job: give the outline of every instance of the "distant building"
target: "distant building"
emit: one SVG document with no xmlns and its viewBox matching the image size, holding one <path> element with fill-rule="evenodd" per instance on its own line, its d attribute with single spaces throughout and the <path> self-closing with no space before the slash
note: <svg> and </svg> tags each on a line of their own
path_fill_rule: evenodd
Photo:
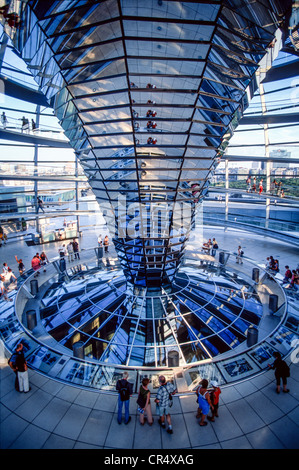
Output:
<svg viewBox="0 0 299 470">
<path fill-rule="evenodd" d="M 281 149 L 275 149 L 277 150 L 272 150 L 270 153 L 270 158 L 284 158 L 287 160 L 291 158 L 291 152 Z M 289 168 L 289 165 L 291 165 L 287 162 L 282 162 L 273 162 L 272 165 L 272 169 L 277 168 Z"/>
</svg>

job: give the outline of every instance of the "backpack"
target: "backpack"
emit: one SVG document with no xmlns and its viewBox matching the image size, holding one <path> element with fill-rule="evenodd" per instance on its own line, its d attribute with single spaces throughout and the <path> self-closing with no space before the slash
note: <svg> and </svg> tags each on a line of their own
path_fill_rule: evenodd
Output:
<svg viewBox="0 0 299 470">
<path fill-rule="evenodd" d="M 16 352 L 15 354 L 14 352 L 8 360 L 8 364 L 14 371 L 16 364 Z"/>
<path fill-rule="evenodd" d="M 127 401 L 130 397 L 130 393 L 128 383 L 125 383 L 125 384 L 121 381 L 120 380 L 120 385 L 119 392 L 121 401 Z"/>
</svg>

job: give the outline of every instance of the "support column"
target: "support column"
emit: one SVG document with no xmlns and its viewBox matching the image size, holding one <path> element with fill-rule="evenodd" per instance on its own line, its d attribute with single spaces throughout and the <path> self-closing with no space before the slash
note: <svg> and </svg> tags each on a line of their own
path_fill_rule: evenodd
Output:
<svg viewBox="0 0 299 470">
<path fill-rule="evenodd" d="M 75 193 L 76 207 L 76 211 L 80 210 L 79 209 L 79 191 L 78 172 L 78 156 L 76 152 L 75 155 L 75 175 L 76 179 L 75 186 Z M 77 234 L 79 237 L 80 227 L 80 219 L 78 214 L 76 215 L 77 225 Z"/>
<path fill-rule="evenodd" d="M 36 178 L 34 181 L 34 210 L 36 211 L 37 206 L 38 188 L 38 183 L 37 179 L 38 175 L 38 145 L 37 142 L 34 146 L 34 175 Z M 40 123 L 40 106 L 39 104 L 36 108 L 36 127 L 38 130 Z M 39 217 L 40 216 L 36 215 L 36 231 L 39 235 L 41 234 L 41 230 L 40 226 Z"/>
<path fill-rule="evenodd" d="M 229 221 L 228 220 L 228 213 L 229 207 L 228 209 L 229 199 L 229 180 L 228 163 L 228 159 L 226 159 L 225 162 L 225 190 L 226 188 L 225 197 L 225 222 Z"/>
<path fill-rule="evenodd" d="M 266 159 L 267 157 L 266 168 L 266 185 L 265 189 L 268 194 L 270 193 L 270 180 L 271 164 L 269 160 L 270 159 L 269 140 L 268 125 L 266 122 L 263 126 L 264 130 L 265 153 Z M 264 115 L 267 113 L 266 102 L 264 94 L 264 88 L 262 83 L 259 84 L 259 88 L 262 110 L 262 114 Z M 268 196 L 266 199 L 266 203 L 265 228 L 268 228 L 269 224 L 270 208 L 270 199 Z"/>
</svg>

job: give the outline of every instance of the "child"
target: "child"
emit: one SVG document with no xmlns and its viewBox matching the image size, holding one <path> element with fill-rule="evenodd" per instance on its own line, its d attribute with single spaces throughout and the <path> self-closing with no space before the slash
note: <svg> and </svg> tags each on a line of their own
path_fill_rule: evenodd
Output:
<svg viewBox="0 0 299 470">
<path fill-rule="evenodd" d="M 215 380 L 213 380 L 210 382 L 213 388 L 211 392 L 210 393 L 211 403 L 213 404 L 213 408 L 211 408 L 212 416 L 210 417 L 209 415 L 207 418 L 208 420 L 214 422 L 215 420 L 214 418 L 219 416 L 218 414 L 219 400 L 219 396 L 221 392 L 221 390 L 218 384 Z"/>
</svg>

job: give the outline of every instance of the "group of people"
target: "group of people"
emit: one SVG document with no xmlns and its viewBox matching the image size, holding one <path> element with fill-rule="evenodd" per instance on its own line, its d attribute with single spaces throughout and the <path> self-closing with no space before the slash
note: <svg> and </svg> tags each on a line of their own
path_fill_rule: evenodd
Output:
<svg viewBox="0 0 299 470">
<path fill-rule="evenodd" d="M 208 423 L 206 419 L 211 422 L 215 422 L 215 417 L 219 418 L 219 400 L 221 392 L 221 388 L 216 380 L 211 380 L 209 385 L 208 379 L 202 379 L 196 391 L 196 397 L 197 411 L 196 418 L 199 419 L 199 426 L 206 426 Z M 153 400 L 156 405 L 156 413 L 158 416 L 158 422 L 162 429 L 166 429 L 168 434 L 173 434 L 171 415 L 171 409 L 173 401 L 173 397 L 177 392 L 175 385 L 166 379 L 162 374 L 159 378 L 159 387 L 156 394 L 156 398 Z M 30 389 L 27 362 L 24 353 L 23 343 L 19 343 L 8 361 L 9 366 L 12 368 L 16 375 L 15 380 L 15 389 L 20 392 L 28 392 Z M 127 426 L 131 420 L 130 411 L 130 400 L 133 395 L 133 384 L 129 382 L 129 376 L 128 372 L 124 372 L 121 379 L 116 382 L 116 390 L 118 393 L 118 405 L 117 420 L 120 425 L 122 423 L 123 415 L 123 407 L 125 408 L 124 417 L 124 422 Z M 140 425 L 144 425 L 146 419 L 150 427 L 154 422 L 151 406 L 151 393 L 148 387 L 150 382 L 149 378 L 145 377 L 142 380 L 139 390 L 136 404 L 138 408 Z M 275 359 L 273 364 L 268 364 L 268 369 L 275 369 L 276 393 L 280 393 L 282 381 L 283 393 L 289 393 L 287 386 L 287 379 L 290 375 L 290 368 L 282 358 L 280 353 L 277 351 L 273 353 Z"/>
<path fill-rule="evenodd" d="M 202 251 L 206 254 L 210 255 L 214 257 L 216 256 L 216 253 L 219 247 L 218 243 L 215 238 L 209 238 L 208 241 L 203 243 L 202 247 Z M 239 264 L 243 264 L 243 260 L 244 252 L 241 246 L 242 245 L 239 245 L 237 250 L 236 257 L 236 263 Z"/>
<path fill-rule="evenodd" d="M 202 250 L 204 253 L 215 257 L 216 253 L 216 250 L 219 248 L 218 243 L 215 238 L 211 239 L 210 237 L 208 240 L 208 241 L 203 243 Z"/>
<path fill-rule="evenodd" d="M 287 284 L 286 288 L 292 288 L 296 290 L 298 290 L 299 280 L 299 263 L 296 268 L 297 269 L 292 269 L 288 266 L 290 265 L 285 265 L 285 268 L 284 277 L 282 281 L 282 284 Z M 265 269 L 271 274 L 275 276 L 276 274 L 280 272 L 279 264 L 279 260 L 274 258 L 272 255 L 266 258 Z"/>
<path fill-rule="evenodd" d="M 21 121 L 21 130 L 22 134 L 24 132 L 29 133 L 30 131 L 30 126 L 29 119 L 24 116 L 20 119 Z M 37 128 L 36 125 L 35 121 L 32 118 L 31 120 L 31 129 L 33 133 L 35 132 Z"/>
<path fill-rule="evenodd" d="M 21 25 L 21 21 L 19 15 L 15 12 L 13 12 L 9 13 L 10 4 L 9 3 L 1 7 L 0 8 L 0 15 L 3 16 L 4 19 L 6 24 L 11 28 L 17 28 Z"/>
<path fill-rule="evenodd" d="M 24 132 L 29 133 L 30 131 L 30 124 L 29 119 L 24 116 L 18 120 L 21 120 L 21 130 L 22 134 Z M 6 129 L 8 124 L 8 117 L 7 117 L 5 112 L 3 111 L 1 115 L 1 122 L 3 129 Z M 31 119 L 31 129 L 33 133 L 37 130 L 36 121 L 35 123 L 34 119 Z"/>
<path fill-rule="evenodd" d="M 159 417 L 158 422 L 162 429 L 166 429 L 166 421 L 167 423 L 167 433 L 173 434 L 171 418 L 170 412 L 173 400 L 172 397 L 177 391 L 173 383 L 166 380 L 165 376 L 161 375 L 159 378 L 159 387 L 154 401 L 156 405 L 156 412 Z M 133 394 L 133 384 L 128 381 L 128 372 L 124 372 L 122 379 L 119 379 L 116 384 L 116 390 L 118 393 L 118 413 L 117 418 L 120 425 L 122 422 L 122 411 L 124 406 L 125 410 L 124 423 L 127 424 L 131 421 L 130 412 L 129 414 L 130 399 Z M 151 406 L 151 393 L 148 387 L 150 381 L 148 377 L 143 378 L 139 389 L 137 401 L 140 423 L 143 427 L 146 419 L 150 427 L 154 422 Z"/>
<path fill-rule="evenodd" d="M 247 191 L 248 193 L 253 192 L 257 193 L 257 184 L 256 177 L 253 178 L 253 181 L 251 181 L 251 176 L 249 176 L 246 181 L 247 189 Z M 259 195 L 261 195 L 263 191 L 263 180 L 262 178 L 259 182 L 258 187 L 258 191 Z"/>
<path fill-rule="evenodd" d="M 299 282 L 299 264 L 296 269 L 290 269 L 289 265 L 286 265 L 285 268 L 286 272 L 285 270 L 284 278 L 282 282 L 282 284 L 289 284 L 285 287 L 288 288 L 292 288 L 296 290 L 298 290 Z"/>
<path fill-rule="evenodd" d="M 221 392 L 221 388 L 216 380 L 210 380 L 210 387 L 207 379 L 202 379 L 196 391 L 196 402 L 198 407 L 196 417 L 199 421 L 199 426 L 205 426 L 209 423 L 206 421 L 215 422 L 215 418 L 219 418 L 219 401 Z M 172 382 L 167 380 L 162 374 L 159 378 L 159 386 L 154 402 L 156 405 L 156 413 L 158 416 L 158 422 L 162 429 L 166 429 L 167 422 L 167 433 L 173 434 L 172 422 L 170 413 L 173 400 L 173 395 L 178 392 Z M 133 394 L 133 384 L 128 381 L 129 376 L 128 372 L 124 372 L 123 377 L 116 382 L 116 390 L 118 393 L 118 410 L 117 419 L 119 424 L 122 424 L 123 407 L 125 408 L 124 423 L 128 424 L 131 420 L 129 409 L 130 405 L 130 399 Z M 151 393 L 148 387 L 150 382 L 149 378 L 143 378 L 138 392 L 137 403 L 140 425 L 144 425 L 146 420 L 151 427 L 154 423 L 153 414 L 151 407 Z M 273 364 L 268 364 L 268 369 L 275 369 L 276 393 L 279 395 L 282 381 L 283 393 L 289 393 L 287 386 L 287 379 L 290 375 L 290 368 L 284 360 L 279 352 L 275 351 L 273 354 L 274 360 Z"/>
<path fill-rule="evenodd" d="M 150 145 L 156 145 L 157 143 L 157 139 L 155 138 L 149 137 L 147 140 L 147 144 Z"/>
<path fill-rule="evenodd" d="M 156 117 L 157 114 L 156 111 L 155 111 L 151 109 L 149 109 L 146 114 L 146 117 Z"/>
<path fill-rule="evenodd" d="M 282 182 L 280 181 L 276 181 L 276 179 L 274 179 L 270 184 L 270 190 L 271 194 L 276 195 L 280 197 L 284 197 L 284 191 L 282 188 Z"/>
<path fill-rule="evenodd" d="M 265 266 L 266 270 L 273 274 L 279 273 L 280 269 L 279 268 L 279 263 L 278 259 L 274 259 L 274 258 L 272 255 L 266 258 Z"/>
<path fill-rule="evenodd" d="M 77 259 L 80 259 L 79 248 L 79 244 L 78 242 L 75 238 L 67 244 L 67 247 L 64 243 L 63 245 L 59 247 L 58 252 L 61 260 L 63 257 L 63 259 L 67 256 L 69 262 L 73 261 Z"/>
<path fill-rule="evenodd" d="M 263 179 L 261 178 L 258 184 L 255 176 L 251 180 L 251 176 L 248 176 L 247 180 L 246 181 L 247 193 L 253 193 L 251 192 L 257 193 L 257 191 L 260 196 L 262 194 L 264 190 L 263 183 Z M 270 191 L 271 195 L 276 195 L 280 197 L 284 197 L 284 191 L 282 187 L 282 183 L 281 181 L 279 182 L 274 179 L 270 184 Z"/>
<path fill-rule="evenodd" d="M 102 240 L 102 235 L 100 234 L 98 238 L 98 246 L 100 247 L 104 247 L 105 254 L 109 252 L 109 238 L 107 234 L 104 238 L 104 240 Z"/>
<path fill-rule="evenodd" d="M 131 89 L 138 88 L 138 87 L 135 83 L 131 81 L 130 84 L 129 83 Z M 156 85 L 154 85 L 150 83 L 149 82 L 146 86 L 146 88 L 152 88 L 150 89 L 156 88 Z"/>
<path fill-rule="evenodd" d="M 208 380 L 203 379 L 196 391 L 198 408 L 196 418 L 200 418 L 200 426 L 207 425 L 206 417 L 211 422 L 215 422 L 215 417 L 219 417 L 218 410 L 221 389 L 216 381 L 211 381 L 212 388 L 208 389 Z M 173 383 L 167 380 L 162 374 L 159 378 L 159 387 L 154 401 L 156 405 L 156 413 L 159 417 L 158 422 L 162 429 L 166 429 L 167 433 L 173 434 L 172 422 L 170 414 L 173 400 L 173 396 L 177 391 Z M 133 385 L 128 380 L 128 373 L 124 372 L 122 379 L 117 380 L 116 389 L 118 393 L 118 423 L 122 424 L 122 412 L 124 406 L 125 408 L 124 424 L 128 424 L 131 419 L 129 412 L 130 399 L 133 393 Z M 143 378 L 138 393 L 137 403 L 138 407 L 140 425 L 144 426 L 146 418 L 149 425 L 152 426 L 154 422 L 151 406 L 151 393 L 148 387 L 150 380 L 147 378 Z M 212 415 L 207 416 L 210 410 Z"/>
<path fill-rule="evenodd" d="M 43 266 L 43 271 L 46 272 L 46 268 L 45 267 L 48 262 L 49 264 L 49 261 L 45 252 L 43 251 L 40 255 L 37 253 L 34 255 L 31 261 L 31 266 L 34 272 L 34 277 L 36 277 L 40 274 L 40 270 Z M 19 271 L 20 269 L 20 263 L 19 265 Z"/>
<path fill-rule="evenodd" d="M 11 301 L 7 294 L 10 284 L 17 281 L 17 278 L 10 267 L 9 267 L 6 262 L 3 265 L 2 271 L 0 274 L 0 294 L 1 298 L 7 301 Z M 60 258 L 65 258 L 63 257 L 68 256 L 68 261 L 72 261 L 75 259 L 80 259 L 79 249 L 79 245 L 78 241 L 74 238 L 67 246 L 63 245 L 63 246 L 59 248 L 59 252 Z M 50 262 L 44 250 L 41 254 L 37 253 L 33 256 L 31 262 L 31 266 L 34 272 L 34 277 L 38 277 L 42 268 L 45 273 L 46 271 L 46 265 Z M 14 256 L 18 265 L 19 275 L 21 276 L 25 273 L 26 269 L 24 263 L 22 259 L 18 259 L 17 255 Z M 109 240 L 105 238 L 104 243 L 105 247 L 105 251 L 108 251 Z"/>
<path fill-rule="evenodd" d="M 147 129 L 156 129 L 157 125 L 158 124 L 154 121 L 150 120 L 147 122 Z"/>
</svg>

